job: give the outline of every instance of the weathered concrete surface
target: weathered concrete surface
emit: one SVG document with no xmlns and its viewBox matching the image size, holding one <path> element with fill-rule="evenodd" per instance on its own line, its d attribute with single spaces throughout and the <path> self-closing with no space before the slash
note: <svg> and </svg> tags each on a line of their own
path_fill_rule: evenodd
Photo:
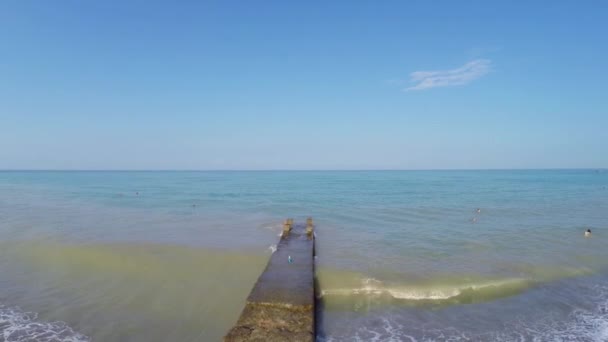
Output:
<svg viewBox="0 0 608 342">
<path fill-rule="evenodd" d="M 315 316 L 314 271 L 314 234 L 306 234 L 306 225 L 293 225 L 289 234 L 283 233 L 276 250 L 271 257 L 265 270 L 259 278 L 249 296 L 245 307 L 235 326 L 229 331 L 223 340 L 232 342 L 241 341 L 315 341 Z M 291 255 L 292 263 L 288 262 Z"/>
</svg>

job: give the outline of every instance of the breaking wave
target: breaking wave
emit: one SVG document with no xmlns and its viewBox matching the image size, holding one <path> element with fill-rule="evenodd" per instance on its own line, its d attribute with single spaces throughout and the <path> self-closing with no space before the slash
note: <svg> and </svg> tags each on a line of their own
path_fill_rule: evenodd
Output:
<svg viewBox="0 0 608 342">
<path fill-rule="evenodd" d="M 328 342 L 347 340 L 356 341 L 400 341 L 421 342 L 444 341 L 556 341 L 603 342 L 608 341 L 608 286 L 595 286 L 597 305 L 590 309 L 575 309 L 567 317 L 561 318 L 553 317 L 549 311 L 539 319 L 515 319 L 504 324 L 504 328 L 494 331 L 471 331 L 471 327 L 438 326 L 433 327 L 402 319 L 398 316 L 377 317 L 367 321 L 357 323 L 355 331 L 346 331 L 326 336 L 320 336 L 319 341 Z"/>
<path fill-rule="evenodd" d="M 426 303 L 446 305 L 475 303 L 486 302 L 523 293 L 528 290 L 555 280 L 576 277 L 592 273 L 586 268 L 556 267 L 539 267 L 522 270 L 517 274 L 498 276 L 431 274 L 422 279 L 402 274 L 388 274 L 380 279 L 356 272 L 320 267 L 317 272 L 318 286 L 318 297 L 330 304 L 344 304 L 355 303 L 363 299 L 370 300 L 374 304 L 401 303 L 415 305 L 422 305 Z"/>
<path fill-rule="evenodd" d="M 362 284 L 360 287 L 348 288 L 333 288 L 321 289 L 320 293 L 320 297 L 342 296 L 374 296 L 378 297 L 387 296 L 393 299 L 399 300 L 430 301 L 438 301 L 454 299 L 461 297 L 479 296 L 488 299 L 506 296 L 521 292 L 528 288 L 532 285 L 531 281 L 523 278 L 516 278 L 482 282 L 476 283 L 466 283 L 450 286 L 411 286 L 387 285 L 380 281 L 372 278 L 367 278 L 362 280 Z"/>
</svg>

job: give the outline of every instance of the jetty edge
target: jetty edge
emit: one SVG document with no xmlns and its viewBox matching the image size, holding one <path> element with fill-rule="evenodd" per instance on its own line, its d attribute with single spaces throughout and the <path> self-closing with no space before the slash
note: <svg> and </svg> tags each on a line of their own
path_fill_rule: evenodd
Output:
<svg viewBox="0 0 608 342">
<path fill-rule="evenodd" d="M 244 308 L 237 322 L 225 336 L 223 340 L 227 342 L 256 341 L 274 342 L 283 341 L 311 342 L 315 340 L 315 300 L 314 271 L 315 241 L 314 226 L 312 218 L 308 218 L 305 224 L 294 224 L 293 219 L 288 219 L 284 222 L 282 234 L 276 250 L 272 255 L 265 269 L 258 279 L 248 297 Z"/>
</svg>

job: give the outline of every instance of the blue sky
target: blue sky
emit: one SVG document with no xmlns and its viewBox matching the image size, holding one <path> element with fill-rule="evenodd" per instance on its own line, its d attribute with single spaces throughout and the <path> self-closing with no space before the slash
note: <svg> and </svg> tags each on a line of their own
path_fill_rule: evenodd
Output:
<svg viewBox="0 0 608 342">
<path fill-rule="evenodd" d="M 0 2 L 0 169 L 380 169 L 557 168 L 608 167 L 608 1 L 508 1 L 498 2 L 476 1 L 214 1 L 45 1 L 7 0 Z"/>
</svg>

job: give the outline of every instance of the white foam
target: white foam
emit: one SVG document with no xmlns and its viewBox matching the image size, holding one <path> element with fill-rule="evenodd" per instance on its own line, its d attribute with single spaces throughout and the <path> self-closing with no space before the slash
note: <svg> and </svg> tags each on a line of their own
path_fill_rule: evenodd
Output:
<svg viewBox="0 0 608 342">
<path fill-rule="evenodd" d="M 25 312 L 18 308 L 14 307 L 7 307 L 0 304 L 0 334 L 5 342 L 30 342 L 34 341 L 39 342 L 91 342 L 90 338 L 82 334 L 76 332 L 64 322 L 45 322 L 37 321 L 37 313 Z"/>
<path fill-rule="evenodd" d="M 519 320 L 505 326 L 506 330 L 496 331 L 478 332 L 462 331 L 454 327 L 448 327 L 434 328 L 408 324 L 396 317 L 389 318 L 385 317 L 380 318 L 382 324 L 357 324 L 358 328 L 349 336 L 324 336 L 319 340 L 328 342 L 348 340 L 359 341 L 410 341 L 414 342 L 459 341 L 527 341 L 540 342 L 549 341 L 564 342 L 569 341 L 604 342 L 608 341 L 608 287 L 602 287 L 600 291 L 597 307 L 592 310 L 576 309 L 566 319 L 555 317 L 548 312 L 542 320 Z"/>
<path fill-rule="evenodd" d="M 518 278 L 499 280 L 501 281 L 490 281 L 481 283 L 463 284 L 458 286 L 448 287 L 418 287 L 396 286 L 385 286 L 381 281 L 371 278 L 362 279 L 362 287 L 353 288 L 321 289 L 321 296 L 328 296 L 337 295 L 341 296 L 356 295 L 362 295 L 375 296 L 388 295 L 395 299 L 412 300 L 444 300 L 456 297 L 460 295 L 467 290 L 477 291 L 492 288 L 522 284 L 526 284 L 527 280 Z"/>
<path fill-rule="evenodd" d="M 357 332 L 355 332 L 353 336 L 347 339 L 343 338 L 336 338 L 329 336 L 324 336 L 317 338 L 318 341 L 327 342 L 350 340 L 360 342 L 408 342 L 406 341 L 414 342 L 418 342 L 414 337 L 404 333 L 405 327 L 402 325 L 392 321 L 386 318 L 382 318 L 382 324 L 372 329 L 362 325 Z"/>
<path fill-rule="evenodd" d="M 269 248 L 267 249 L 271 251 L 271 253 L 274 253 L 277 249 L 277 245 L 275 244 L 272 245 L 268 247 Z"/>
<path fill-rule="evenodd" d="M 581 309 L 573 311 L 565 325 L 551 326 L 551 324 L 545 324 L 551 328 L 544 331 L 533 339 L 536 341 L 543 341 L 547 340 L 560 341 L 583 341 L 604 342 L 608 341 L 608 288 L 599 289 L 602 293 L 602 300 L 595 310 L 591 311 Z"/>
</svg>

